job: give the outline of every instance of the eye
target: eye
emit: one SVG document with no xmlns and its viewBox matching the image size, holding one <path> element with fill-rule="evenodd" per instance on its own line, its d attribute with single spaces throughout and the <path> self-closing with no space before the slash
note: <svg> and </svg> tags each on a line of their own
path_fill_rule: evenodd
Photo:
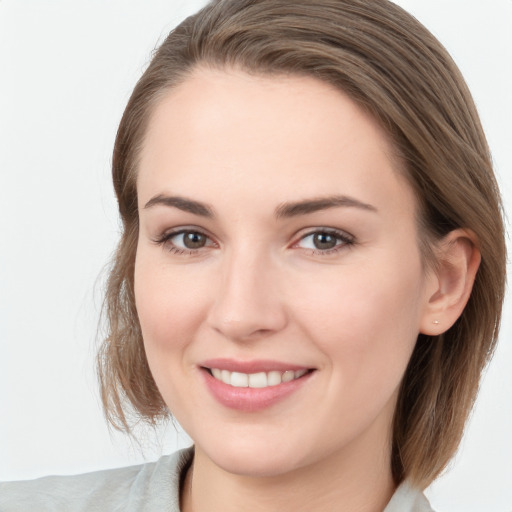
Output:
<svg viewBox="0 0 512 512">
<path fill-rule="evenodd" d="M 179 229 L 181 230 L 166 233 L 158 239 L 154 240 L 157 244 L 165 246 L 170 251 L 177 254 L 190 253 L 197 252 L 201 249 L 212 246 L 216 244 L 205 234 L 199 231 L 191 229 Z"/>
<path fill-rule="evenodd" d="M 199 249 L 206 246 L 208 239 L 205 234 L 195 231 L 186 231 L 174 235 L 170 239 L 174 245 L 181 248 L 190 249 Z"/>
<path fill-rule="evenodd" d="M 353 245 L 354 241 L 353 237 L 345 233 L 339 231 L 323 229 L 319 229 L 302 237 L 296 245 L 301 248 L 311 250 L 317 253 L 330 253 L 348 245 Z"/>
</svg>

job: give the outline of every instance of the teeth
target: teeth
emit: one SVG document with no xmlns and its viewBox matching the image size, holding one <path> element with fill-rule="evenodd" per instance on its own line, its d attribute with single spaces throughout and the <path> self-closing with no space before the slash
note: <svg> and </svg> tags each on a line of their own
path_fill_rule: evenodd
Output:
<svg viewBox="0 0 512 512">
<path fill-rule="evenodd" d="M 285 371 L 282 376 L 282 382 L 288 382 L 294 379 L 295 378 L 294 371 Z"/>
<path fill-rule="evenodd" d="M 249 383 L 249 377 L 247 374 L 236 372 L 232 372 L 231 375 L 230 384 L 235 387 L 248 387 Z M 225 383 L 224 379 L 223 380 Z"/>
<path fill-rule="evenodd" d="M 294 372 L 295 374 L 294 376 L 296 380 L 297 379 L 301 377 L 306 374 L 308 370 L 306 369 L 301 369 L 303 370 L 298 370 Z"/>
<path fill-rule="evenodd" d="M 227 370 L 222 370 L 212 367 L 211 372 L 214 378 L 234 387 L 241 387 L 262 388 L 274 386 L 294 380 L 299 378 L 306 374 L 308 370 L 304 369 L 293 371 L 294 370 L 289 370 L 282 372 L 278 371 L 262 372 L 252 374 L 248 374 L 237 372 L 231 372 Z"/>
<path fill-rule="evenodd" d="M 252 388 L 263 388 L 268 386 L 268 380 L 267 375 L 264 371 L 259 373 L 251 374 L 248 377 L 248 386 Z"/>
<path fill-rule="evenodd" d="M 281 372 L 277 371 L 272 371 L 267 373 L 267 385 L 269 386 L 273 386 L 281 384 L 282 380 L 282 376 Z"/>
</svg>

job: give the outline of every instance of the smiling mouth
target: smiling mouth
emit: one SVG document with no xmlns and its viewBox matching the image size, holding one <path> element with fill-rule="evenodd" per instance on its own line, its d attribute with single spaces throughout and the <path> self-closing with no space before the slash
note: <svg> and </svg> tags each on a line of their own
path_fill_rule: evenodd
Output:
<svg viewBox="0 0 512 512">
<path fill-rule="evenodd" d="M 215 379 L 233 387 L 242 388 L 265 388 L 272 387 L 299 379 L 305 375 L 314 371 L 306 369 L 278 371 L 260 372 L 250 374 L 226 370 L 217 368 L 203 368 Z"/>
</svg>

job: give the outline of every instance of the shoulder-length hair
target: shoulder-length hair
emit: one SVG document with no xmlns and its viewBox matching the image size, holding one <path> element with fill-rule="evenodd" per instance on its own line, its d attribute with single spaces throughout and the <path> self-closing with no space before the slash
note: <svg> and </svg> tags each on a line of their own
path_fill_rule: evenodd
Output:
<svg viewBox="0 0 512 512">
<path fill-rule="evenodd" d="M 444 468 L 459 446 L 465 423 L 476 398 L 481 373 L 494 349 L 498 334 L 505 283 L 506 253 L 501 201 L 492 168 L 490 154 L 473 100 L 456 65 L 436 38 L 413 17 L 388 0 L 215 0 L 176 27 L 163 42 L 134 89 L 119 126 L 113 157 L 113 181 L 124 228 L 109 276 L 105 305 L 108 333 L 97 357 L 103 404 L 109 421 L 117 428 L 131 432 L 131 422 L 142 418 L 152 424 L 170 414 L 155 384 L 146 359 L 134 298 L 134 269 L 138 232 L 138 218 L 136 178 L 140 151 L 151 114 L 164 94 L 182 82 L 200 65 L 223 69 L 233 67 L 258 75 L 307 75 L 336 86 L 376 119 L 390 136 L 419 205 L 420 248 L 427 264 L 434 243 L 455 228 L 467 228 L 476 235 L 482 258 L 469 302 L 455 325 L 439 337 L 420 334 L 400 388 L 392 434 L 392 471 L 397 484 L 405 478 L 425 488 Z"/>
</svg>

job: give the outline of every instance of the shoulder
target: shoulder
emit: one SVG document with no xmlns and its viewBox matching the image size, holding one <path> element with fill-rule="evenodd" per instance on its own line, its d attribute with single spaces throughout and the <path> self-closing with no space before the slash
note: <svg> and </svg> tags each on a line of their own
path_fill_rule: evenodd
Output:
<svg viewBox="0 0 512 512">
<path fill-rule="evenodd" d="M 39 512 L 55 512 L 65 510 L 70 512 L 121 511 L 125 512 L 140 511 L 158 511 L 179 512 L 179 482 L 182 469 L 188 464 L 192 457 L 192 449 L 187 449 L 161 458 L 155 462 L 140 465 L 69 476 L 50 476 L 28 481 L 0 483 L 0 512 L 25 512 L 30 509 Z"/>
<path fill-rule="evenodd" d="M 415 488 L 408 481 L 404 481 L 397 489 L 384 511 L 385 512 L 434 512 L 422 491 Z"/>
</svg>

